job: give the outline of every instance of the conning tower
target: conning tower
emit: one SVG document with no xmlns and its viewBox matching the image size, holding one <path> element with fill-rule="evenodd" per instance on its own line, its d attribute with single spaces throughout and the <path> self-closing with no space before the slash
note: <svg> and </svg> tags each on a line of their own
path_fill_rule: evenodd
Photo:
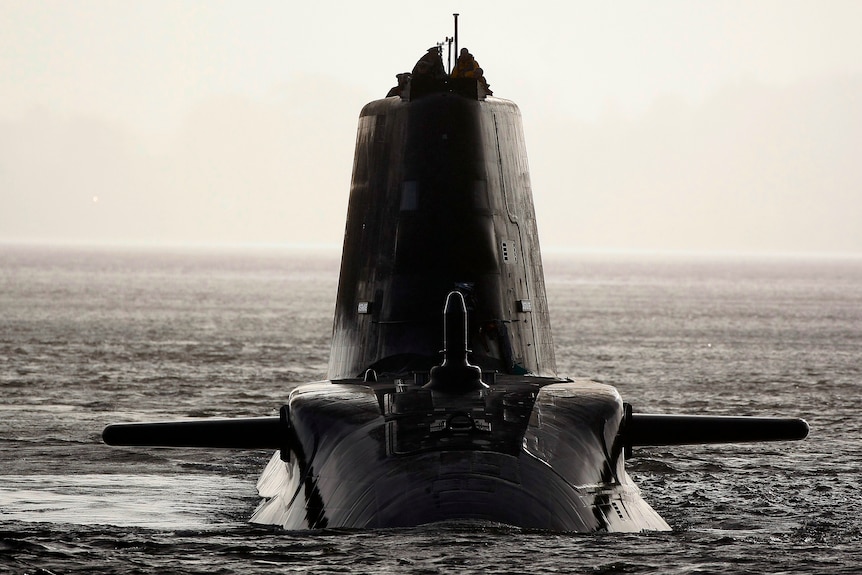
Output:
<svg viewBox="0 0 862 575">
<path fill-rule="evenodd" d="M 328 378 L 333 379 L 356 377 L 371 367 L 381 373 L 423 372 L 440 363 L 443 334 L 441 314 L 448 292 L 462 292 L 468 310 L 468 342 L 471 362 L 485 371 L 514 374 L 555 375 L 556 368 L 520 111 L 513 102 L 489 96 L 484 81 L 468 78 L 414 76 L 400 94 L 366 104 L 360 115 L 335 315 Z"/>
</svg>

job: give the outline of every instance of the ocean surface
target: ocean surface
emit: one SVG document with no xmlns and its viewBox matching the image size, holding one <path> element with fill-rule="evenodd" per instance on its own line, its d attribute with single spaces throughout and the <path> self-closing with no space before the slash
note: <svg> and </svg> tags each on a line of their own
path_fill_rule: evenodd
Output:
<svg viewBox="0 0 862 575">
<path fill-rule="evenodd" d="M 112 422 L 215 416 L 275 415 L 293 386 L 325 377 L 338 270 L 338 254 L 269 249 L 96 248 L 0 245 L 0 573 L 409 573 L 859 573 L 862 568 L 862 517 L 860 513 L 860 433 L 862 422 L 862 258 L 617 255 L 545 255 L 545 271 L 560 374 L 590 377 L 614 386 L 640 412 L 802 416 L 812 425 L 809 438 L 801 442 L 639 449 L 627 465 L 647 501 L 669 522 L 673 532 L 630 535 L 550 533 L 482 523 L 451 523 L 396 530 L 287 532 L 246 523 L 258 502 L 254 483 L 272 453 L 223 451 L 110 448 L 100 443 L 101 428 Z"/>
</svg>

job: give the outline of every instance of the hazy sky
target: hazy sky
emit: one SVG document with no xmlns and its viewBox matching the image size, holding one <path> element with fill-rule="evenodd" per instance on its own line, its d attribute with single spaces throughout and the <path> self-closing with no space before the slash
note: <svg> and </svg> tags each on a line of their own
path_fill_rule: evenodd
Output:
<svg viewBox="0 0 862 575">
<path fill-rule="evenodd" d="M 409 71 L 424 50 L 452 33 L 452 12 L 460 12 L 460 43 L 474 52 L 497 96 L 516 101 L 523 114 L 541 240 L 544 248 L 862 253 L 862 1 L 675 1 L 559 2 L 487 1 L 414 3 L 387 1 L 342 2 L 234 1 L 76 1 L 0 0 L 0 241 L 45 241 L 341 244 L 358 114 L 364 103 L 385 96 L 398 72 Z"/>
</svg>

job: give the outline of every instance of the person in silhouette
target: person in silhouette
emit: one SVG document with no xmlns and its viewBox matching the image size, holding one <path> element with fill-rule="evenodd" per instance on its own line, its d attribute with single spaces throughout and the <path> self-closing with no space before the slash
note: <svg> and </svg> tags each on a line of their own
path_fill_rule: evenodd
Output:
<svg viewBox="0 0 862 575">
<path fill-rule="evenodd" d="M 415 76 L 422 76 L 435 79 L 443 79 L 446 75 L 439 49 L 438 47 L 432 47 L 427 50 L 426 54 L 421 57 L 414 67 L 412 73 Z"/>
<path fill-rule="evenodd" d="M 460 52 L 454 68 L 451 75 L 454 78 L 468 78 L 475 79 L 481 83 L 484 88 L 489 94 L 493 93 L 484 77 L 482 68 L 478 64 L 473 55 L 469 52 L 467 48 L 462 48 Z"/>
</svg>

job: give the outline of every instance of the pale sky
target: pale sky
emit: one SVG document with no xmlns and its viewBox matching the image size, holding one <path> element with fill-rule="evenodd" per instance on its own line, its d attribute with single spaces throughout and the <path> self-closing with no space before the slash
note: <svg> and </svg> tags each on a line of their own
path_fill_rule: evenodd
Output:
<svg viewBox="0 0 862 575">
<path fill-rule="evenodd" d="M 544 249 L 581 249 L 862 253 L 862 1 L 683 1 L 551 2 L 477 1 L 420 3 L 374 0 L 361 2 L 213 1 L 76 1 L 0 0 L 0 241 L 184 243 L 342 244 L 358 114 L 364 103 L 384 96 L 400 71 L 409 71 L 425 50 L 452 33 L 452 12 L 459 12 L 459 42 L 476 56 L 497 96 L 515 101 L 522 111 L 541 241 Z"/>
</svg>

